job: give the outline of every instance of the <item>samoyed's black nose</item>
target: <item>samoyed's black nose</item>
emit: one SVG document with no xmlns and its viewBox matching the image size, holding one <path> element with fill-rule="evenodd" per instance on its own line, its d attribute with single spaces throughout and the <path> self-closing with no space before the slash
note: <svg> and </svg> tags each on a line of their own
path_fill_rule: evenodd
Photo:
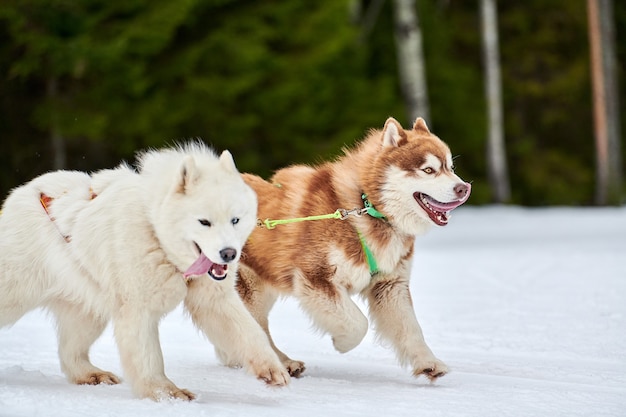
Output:
<svg viewBox="0 0 626 417">
<path fill-rule="evenodd" d="M 237 250 L 233 248 L 226 248 L 219 251 L 220 255 L 223 261 L 227 263 L 230 262 L 236 258 L 237 254 Z"/>
</svg>

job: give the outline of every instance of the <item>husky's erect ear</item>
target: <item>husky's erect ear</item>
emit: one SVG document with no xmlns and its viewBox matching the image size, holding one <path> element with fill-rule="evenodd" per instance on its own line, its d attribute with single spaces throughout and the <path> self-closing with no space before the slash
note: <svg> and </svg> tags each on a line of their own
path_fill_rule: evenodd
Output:
<svg viewBox="0 0 626 417">
<path fill-rule="evenodd" d="M 225 169 L 230 172 L 234 173 L 238 173 L 238 171 L 234 162 L 232 155 L 229 151 L 225 150 L 220 156 L 220 163 L 224 169 Z"/>
<path fill-rule="evenodd" d="M 420 117 L 418 117 L 415 122 L 413 128 L 414 131 L 423 133 L 430 134 L 430 132 L 428 128 L 424 119 Z"/>
<path fill-rule="evenodd" d="M 383 147 L 396 147 L 400 146 L 407 141 L 406 134 L 398 121 L 391 117 L 390 116 L 385 123 L 383 131 L 383 141 L 382 143 Z"/>
<path fill-rule="evenodd" d="M 191 156 L 186 156 L 183 161 L 180 168 L 180 174 L 177 185 L 176 190 L 177 192 L 185 194 L 196 182 L 199 176 L 199 172 L 196 166 L 195 159 Z"/>
</svg>

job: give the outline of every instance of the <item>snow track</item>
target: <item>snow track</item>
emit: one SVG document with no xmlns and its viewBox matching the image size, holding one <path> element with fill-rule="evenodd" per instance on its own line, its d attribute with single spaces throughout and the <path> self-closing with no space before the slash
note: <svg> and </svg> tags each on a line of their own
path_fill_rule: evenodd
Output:
<svg viewBox="0 0 626 417">
<path fill-rule="evenodd" d="M 32 312 L 11 328 L 0 329 L 0 416 L 131 416 L 135 417 L 264 416 L 314 417 L 325 416 L 481 416 L 565 416 L 626 416 L 626 208 L 599 209 L 531 209 L 491 207 L 485 208 L 463 207 L 455 211 L 449 225 L 417 240 L 412 283 L 414 306 L 428 342 L 435 354 L 451 367 L 451 373 L 432 385 L 426 378 L 414 379 L 408 370 L 397 365 L 392 351 L 377 343 L 371 331 L 357 348 L 344 355 L 335 352 L 328 337 L 317 335 L 292 299 L 277 303 L 270 320 L 276 343 L 288 354 L 307 363 L 306 374 L 285 389 L 270 389 L 240 369 L 229 369 L 218 364 L 211 345 L 200 336 L 180 308 L 165 318 L 160 328 L 167 375 L 178 385 L 199 394 L 196 402 L 156 402 L 134 399 L 126 382 L 116 386 L 76 386 L 68 384 L 59 369 L 53 324 L 43 311 Z M 92 349 L 92 359 L 96 365 L 121 375 L 119 359 L 110 327 Z"/>
</svg>

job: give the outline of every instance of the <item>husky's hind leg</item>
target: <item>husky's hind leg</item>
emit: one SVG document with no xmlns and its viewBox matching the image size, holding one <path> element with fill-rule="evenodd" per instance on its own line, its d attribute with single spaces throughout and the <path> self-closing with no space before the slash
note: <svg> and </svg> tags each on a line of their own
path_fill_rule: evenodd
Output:
<svg viewBox="0 0 626 417">
<path fill-rule="evenodd" d="M 291 359 L 287 355 L 277 348 L 272 338 L 269 330 L 268 317 L 271 310 L 277 299 L 277 293 L 274 291 L 257 276 L 254 271 L 244 265 L 240 265 L 239 270 L 239 278 L 237 282 L 237 289 L 241 298 L 249 311 L 265 332 L 267 335 L 271 346 L 292 377 L 299 377 L 305 370 L 305 366 L 304 362 Z M 225 359 L 223 352 L 217 351 L 221 359 Z"/>
<path fill-rule="evenodd" d="M 335 349 L 341 353 L 348 352 L 357 346 L 366 335 L 368 327 L 368 321 L 359 308 L 352 300 L 345 288 L 335 286 L 328 280 L 316 280 L 317 285 L 313 285 L 311 281 L 301 274 L 296 274 L 294 282 L 298 283 L 295 289 L 296 294 L 304 311 L 310 315 L 315 325 L 321 330 L 331 335 Z M 320 286 L 320 282 L 325 283 Z"/>
<path fill-rule="evenodd" d="M 102 333 L 107 323 L 105 318 L 97 317 L 74 304 L 58 300 L 48 306 L 54 314 L 57 321 L 58 347 L 61 368 L 70 382 L 77 384 L 87 384 L 91 385 L 104 384 L 117 384 L 121 381 L 116 375 L 102 370 L 94 366 L 89 359 L 89 351 L 91 346 Z"/>
</svg>

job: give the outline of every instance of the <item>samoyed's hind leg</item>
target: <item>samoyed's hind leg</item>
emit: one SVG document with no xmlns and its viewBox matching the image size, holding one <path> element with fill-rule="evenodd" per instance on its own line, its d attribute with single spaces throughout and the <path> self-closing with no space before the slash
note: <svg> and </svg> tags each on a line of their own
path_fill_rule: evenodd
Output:
<svg viewBox="0 0 626 417">
<path fill-rule="evenodd" d="M 54 314 L 57 321 L 58 347 L 61 368 L 70 382 L 78 384 L 87 384 L 91 385 L 104 384 L 117 384 L 121 381 L 116 375 L 102 370 L 94 366 L 89 359 L 89 351 L 91 346 L 102 333 L 107 323 L 107 319 L 86 312 L 78 306 L 64 301 L 55 301 L 48 306 Z"/>
<path fill-rule="evenodd" d="M 39 281 L 30 276 L 25 276 L 24 274 L 31 271 L 18 271 L 13 273 L 6 271 L 12 267 L 1 262 L 0 263 L 0 328 L 14 324 L 23 316 L 30 311 L 40 306 L 42 301 L 40 295 L 43 291 L 43 287 L 39 285 Z M 5 252 L 1 256 L 7 256 Z"/>
<path fill-rule="evenodd" d="M 14 302 L 10 299 L 4 297 L 5 292 L 0 289 L 0 294 L 3 294 L 3 297 L 0 297 L 0 328 L 14 324 L 16 322 L 29 311 L 34 309 L 37 307 L 37 303 Z"/>
</svg>

